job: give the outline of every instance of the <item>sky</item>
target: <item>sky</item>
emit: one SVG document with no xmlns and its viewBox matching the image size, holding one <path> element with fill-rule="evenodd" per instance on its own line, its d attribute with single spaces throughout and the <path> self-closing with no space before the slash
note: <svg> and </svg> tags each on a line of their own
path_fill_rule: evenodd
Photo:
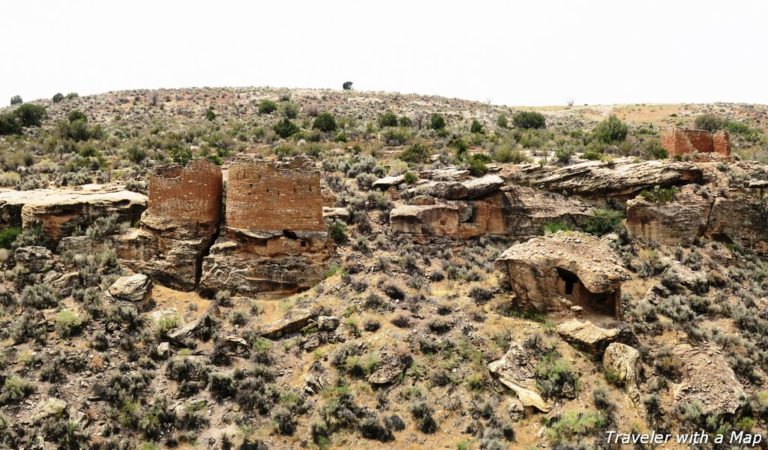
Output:
<svg viewBox="0 0 768 450">
<path fill-rule="evenodd" d="M 768 3 L 764 0 L 648 0 L 404 1 L 282 0 L 276 1 L 66 0 L 12 0 L 0 2 L 0 104 L 8 104 L 12 95 L 20 95 L 26 100 L 51 97 L 57 92 L 87 95 L 122 89 L 233 86 L 260 86 L 340 89 L 344 81 L 353 81 L 355 90 L 391 91 L 447 96 L 508 105 L 563 105 L 570 101 L 582 104 L 713 102 L 768 103 L 768 60 L 765 56 L 768 42 Z"/>
</svg>

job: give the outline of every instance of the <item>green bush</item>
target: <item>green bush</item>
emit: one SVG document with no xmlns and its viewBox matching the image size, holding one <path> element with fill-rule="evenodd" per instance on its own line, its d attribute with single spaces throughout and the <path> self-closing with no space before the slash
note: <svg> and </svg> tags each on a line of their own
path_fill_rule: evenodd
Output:
<svg viewBox="0 0 768 450">
<path fill-rule="evenodd" d="M 412 126 L 412 122 L 410 118 L 406 116 L 401 116 L 398 120 L 399 127 L 408 128 Z"/>
<path fill-rule="evenodd" d="M 298 117 L 299 111 L 299 107 L 297 104 L 290 102 L 286 102 L 281 105 L 281 112 L 284 117 L 290 119 L 294 119 Z"/>
<path fill-rule="evenodd" d="M 694 122 L 694 126 L 698 129 L 714 132 L 723 128 L 724 124 L 724 120 L 720 117 L 714 114 L 708 113 L 697 117 Z"/>
<path fill-rule="evenodd" d="M 258 104 L 258 114 L 271 114 L 277 110 L 277 104 L 273 100 L 265 99 Z"/>
<path fill-rule="evenodd" d="M 530 158 L 518 149 L 514 148 L 510 146 L 502 146 L 492 152 L 492 157 L 495 161 L 503 163 L 512 163 L 519 164 L 521 163 L 530 162 Z"/>
<path fill-rule="evenodd" d="M 52 98 L 53 103 L 59 103 L 64 100 L 64 95 L 61 93 L 56 93 Z"/>
<path fill-rule="evenodd" d="M 0 114 L 0 135 L 22 134 L 22 128 L 20 123 L 16 114 L 12 112 L 8 113 Z"/>
<path fill-rule="evenodd" d="M 337 130 L 337 125 L 336 121 L 334 117 L 331 113 L 327 112 L 323 112 L 316 117 L 313 123 L 312 128 L 323 132 L 331 132 Z"/>
<path fill-rule="evenodd" d="M 559 146 L 555 149 L 555 156 L 558 162 L 564 165 L 569 164 L 574 154 L 573 149 L 567 145 Z"/>
<path fill-rule="evenodd" d="M 82 328 L 84 321 L 80 316 L 70 310 L 63 310 L 56 314 L 54 324 L 55 322 L 55 327 L 59 335 L 63 337 L 68 337 L 74 335 Z"/>
<path fill-rule="evenodd" d="M 394 127 L 398 125 L 398 121 L 397 117 L 394 113 L 390 111 L 386 111 L 386 112 L 379 116 L 378 121 L 380 128 L 389 127 Z"/>
<path fill-rule="evenodd" d="M 577 443 L 582 436 L 592 435 L 603 428 L 606 422 L 604 415 L 600 412 L 586 411 L 567 411 L 558 418 L 550 427 L 547 431 L 547 436 L 552 443 Z"/>
<path fill-rule="evenodd" d="M 51 308 L 57 306 L 59 302 L 58 298 L 48 286 L 44 284 L 34 284 L 32 285 L 27 285 L 22 292 L 21 298 L 21 302 L 23 306 L 41 309 Z"/>
<path fill-rule="evenodd" d="M 293 123 L 290 119 L 286 117 L 276 123 L 273 128 L 277 135 L 283 138 L 287 138 L 299 132 L 299 127 Z"/>
<path fill-rule="evenodd" d="M 20 106 L 14 111 L 23 127 L 37 127 L 41 125 L 42 121 L 46 116 L 46 108 L 40 105 L 28 103 Z"/>
<path fill-rule="evenodd" d="M 15 106 L 13 105 L 18 105 L 23 103 L 23 100 L 21 96 L 17 95 L 16 95 L 12 97 L 10 101 L 10 105 Z"/>
<path fill-rule="evenodd" d="M 674 200 L 679 190 L 674 187 L 668 188 L 664 188 L 656 186 L 651 190 L 645 190 L 641 191 L 639 195 L 644 199 L 652 203 L 661 204 L 665 204 L 670 202 Z"/>
<path fill-rule="evenodd" d="M 85 114 L 78 110 L 73 110 L 68 113 L 67 118 L 68 122 L 74 122 L 80 120 L 86 121 L 87 123 L 88 119 Z"/>
<path fill-rule="evenodd" d="M 22 231 L 20 227 L 14 227 L 12 226 L 0 231 L 0 248 L 10 249 L 13 243 L 17 237 Z"/>
<path fill-rule="evenodd" d="M 473 119 L 470 129 L 471 133 L 483 133 L 483 127 L 481 123 L 477 120 Z"/>
<path fill-rule="evenodd" d="M 596 209 L 594 216 L 588 218 L 585 223 L 584 230 L 588 233 L 595 235 L 600 236 L 616 231 L 619 227 L 624 216 L 621 211 L 610 209 Z"/>
<path fill-rule="evenodd" d="M 214 121 L 216 118 L 216 114 L 212 106 L 211 107 L 210 105 L 208 109 L 206 109 L 205 116 L 208 121 Z"/>
<path fill-rule="evenodd" d="M 4 404 L 17 403 L 32 394 L 35 390 L 34 384 L 14 375 L 12 375 L 6 378 L 0 391 L 0 403 Z"/>
<path fill-rule="evenodd" d="M 335 221 L 329 226 L 329 232 L 331 237 L 336 244 L 343 244 L 347 242 L 346 227 L 343 222 Z"/>
<path fill-rule="evenodd" d="M 387 127 L 382 133 L 382 139 L 389 145 L 404 145 L 410 140 L 412 136 L 411 131 L 407 128 L 391 127 Z"/>
<path fill-rule="evenodd" d="M 614 115 L 610 115 L 608 118 L 598 124 L 595 129 L 594 132 L 595 137 L 601 142 L 609 144 L 625 140 L 628 132 L 627 126 L 619 119 Z"/>
<path fill-rule="evenodd" d="M 570 369 L 568 362 L 564 359 L 555 351 L 550 351 L 543 356 L 538 366 L 536 376 L 537 382 L 537 386 L 545 398 L 575 398 L 578 387 L 578 375 Z"/>
<path fill-rule="evenodd" d="M 513 115 L 513 123 L 516 128 L 527 129 L 538 129 L 546 127 L 546 119 L 542 114 L 534 111 L 519 111 Z"/>
<path fill-rule="evenodd" d="M 485 155 L 479 154 L 475 154 L 467 158 L 467 167 L 470 172 L 473 176 L 481 176 L 485 175 L 489 171 L 486 164 L 490 159 Z"/>
<path fill-rule="evenodd" d="M 414 184 L 418 181 L 419 177 L 415 174 L 411 172 L 406 172 L 404 175 L 404 181 L 405 183 L 410 185 Z"/>
<path fill-rule="evenodd" d="M 654 139 L 646 142 L 644 146 L 644 153 L 646 158 L 655 159 L 664 159 L 668 157 L 668 151 L 662 147 L 659 141 Z"/>
<path fill-rule="evenodd" d="M 506 114 L 502 113 L 497 117 L 497 118 L 496 122 L 497 126 L 504 129 L 508 128 L 508 120 Z"/>
<path fill-rule="evenodd" d="M 423 163 L 427 161 L 430 155 L 428 147 L 421 143 L 417 143 L 412 145 L 399 154 L 398 158 L 403 161 L 413 163 Z"/>
<path fill-rule="evenodd" d="M 570 231 L 568 225 L 561 221 L 555 221 L 553 222 L 545 223 L 542 227 L 543 234 L 551 234 L 555 233 L 559 231 Z"/>
<path fill-rule="evenodd" d="M 441 130 L 445 129 L 446 125 L 446 122 L 442 115 L 435 113 L 433 113 L 430 119 L 430 125 L 431 129 L 436 130 Z"/>
</svg>

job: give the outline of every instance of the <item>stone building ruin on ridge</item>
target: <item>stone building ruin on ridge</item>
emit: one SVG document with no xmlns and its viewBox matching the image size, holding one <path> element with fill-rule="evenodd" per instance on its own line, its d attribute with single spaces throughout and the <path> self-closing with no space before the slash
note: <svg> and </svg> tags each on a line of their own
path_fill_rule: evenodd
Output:
<svg viewBox="0 0 768 450">
<path fill-rule="evenodd" d="M 728 133 L 722 130 L 712 133 L 704 130 L 686 129 L 675 127 L 671 127 L 661 133 L 661 145 L 667 152 L 669 157 L 679 156 L 695 152 L 704 153 L 715 153 L 725 156 L 730 156 L 730 139 Z"/>
<path fill-rule="evenodd" d="M 612 250 L 602 241 L 590 235 L 578 232 L 559 232 L 554 234 L 536 238 L 510 247 L 496 260 L 496 265 L 508 280 L 512 290 L 523 306 L 546 312 L 567 312 L 573 307 L 580 307 L 586 315 L 610 316 L 621 320 L 621 282 L 629 276 Z"/>
</svg>

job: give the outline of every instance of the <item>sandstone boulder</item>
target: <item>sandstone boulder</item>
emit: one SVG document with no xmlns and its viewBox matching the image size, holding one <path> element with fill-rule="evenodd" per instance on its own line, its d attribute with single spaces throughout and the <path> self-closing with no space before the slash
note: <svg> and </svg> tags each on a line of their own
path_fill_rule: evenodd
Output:
<svg viewBox="0 0 768 450">
<path fill-rule="evenodd" d="M 152 281 L 145 274 L 135 274 L 130 276 L 126 276 L 119 278 L 109 287 L 108 292 L 112 297 L 118 300 L 126 301 L 138 304 L 144 304 L 148 302 L 152 294 Z"/>
<path fill-rule="evenodd" d="M 299 309 L 293 309 L 284 317 L 274 322 L 268 324 L 260 331 L 261 336 L 271 339 L 276 339 L 299 331 L 305 327 L 316 317 L 315 313 L 309 310 Z"/>
<path fill-rule="evenodd" d="M 534 407 L 543 412 L 549 412 L 552 407 L 551 403 L 543 399 L 536 385 L 536 373 L 541 356 L 536 350 L 528 348 L 517 342 L 513 342 L 508 351 L 500 360 L 494 361 L 489 364 L 489 371 L 498 377 L 499 381 L 513 391 L 524 407 Z"/>
<path fill-rule="evenodd" d="M 46 248 L 41 246 L 28 246 L 26 247 L 19 247 L 14 252 L 14 260 L 30 272 L 35 273 L 45 272 L 51 269 L 53 265 L 53 261 L 52 252 Z"/>
<path fill-rule="evenodd" d="M 696 186 L 684 186 L 675 197 L 674 201 L 666 203 L 657 203 L 647 200 L 640 196 L 627 202 L 626 217 L 626 228 L 630 235 L 666 245 L 689 245 L 706 231 L 712 206 L 712 200 L 704 197 L 697 192 Z"/>
<path fill-rule="evenodd" d="M 544 225 L 555 222 L 559 222 L 571 228 L 577 228 L 585 223 L 587 219 L 594 214 L 593 208 L 577 198 L 569 198 L 557 193 L 553 193 L 529 187 L 516 185 L 511 185 L 503 188 L 505 203 L 503 211 L 506 234 L 514 238 L 526 239 L 541 235 Z"/>
<path fill-rule="evenodd" d="M 378 368 L 368 376 L 368 382 L 373 385 L 384 385 L 393 383 L 398 379 L 407 368 L 406 361 L 402 358 L 398 356 L 391 356 L 384 358 Z"/>
<path fill-rule="evenodd" d="M 380 178 L 373 182 L 372 187 L 375 189 L 386 190 L 394 186 L 398 186 L 405 181 L 405 175 L 399 175 L 397 176 L 391 176 Z"/>
<path fill-rule="evenodd" d="M 575 347 L 593 354 L 598 357 L 602 355 L 604 349 L 620 335 L 620 330 L 616 328 L 607 329 L 598 326 L 589 321 L 585 321 L 573 319 L 558 325 L 556 329 L 560 336 Z"/>
<path fill-rule="evenodd" d="M 606 371 L 609 371 L 617 377 L 617 381 L 623 385 L 636 407 L 641 407 L 640 396 L 640 392 L 638 388 L 638 369 L 640 353 L 632 347 L 618 342 L 615 342 L 608 345 L 605 350 L 603 357 L 603 366 Z"/>
</svg>

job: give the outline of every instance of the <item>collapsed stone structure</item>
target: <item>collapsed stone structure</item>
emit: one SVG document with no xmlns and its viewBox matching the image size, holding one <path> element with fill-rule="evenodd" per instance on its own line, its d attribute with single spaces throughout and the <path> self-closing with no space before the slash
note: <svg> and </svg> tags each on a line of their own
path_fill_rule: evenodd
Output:
<svg viewBox="0 0 768 450">
<path fill-rule="evenodd" d="M 204 260 L 200 285 L 201 292 L 209 294 L 226 289 L 238 294 L 252 294 L 264 291 L 291 292 L 308 288 L 321 280 L 332 248 L 322 217 L 323 198 L 320 187 L 320 173 L 309 158 L 298 157 L 287 161 L 264 162 L 253 160 L 240 160 L 230 167 L 227 189 L 226 221 L 217 240 Z"/>
<path fill-rule="evenodd" d="M 186 291 L 193 290 L 198 284 L 204 255 L 212 244 L 218 232 L 222 206 L 222 175 L 221 168 L 208 160 L 203 159 L 194 161 L 185 167 L 177 166 L 165 166 L 149 178 L 149 206 L 142 216 L 140 229 L 132 229 L 118 238 L 118 256 L 132 269 L 149 275 L 167 286 Z"/>
<path fill-rule="evenodd" d="M 689 129 L 685 129 L 677 127 L 671 127 L 661 133 L 661 145 L 667 152 L 669 157 L 678 156 L 694 152 L 705 153 L 716 153 L 725 156 L 730 156 L 730 139 L 728 133 L 721 130 L 713 133 L 703 130 Z"/>
<path fill-rule="evenodd" d="M 605 315 L 621 318 L 621 282 L 629 277 L 619 260 L 606 244 L 593 236 L 578 232 L 560 232 L 550 235 L 534 238 L 526 242 L 514 245 L 505 251 L 496 261 L 496 267 L 503 272 L 518 300 L 522 305 L 541 311 L 564 312 L 578 305 L 585 313 Z"/>
</svg>

